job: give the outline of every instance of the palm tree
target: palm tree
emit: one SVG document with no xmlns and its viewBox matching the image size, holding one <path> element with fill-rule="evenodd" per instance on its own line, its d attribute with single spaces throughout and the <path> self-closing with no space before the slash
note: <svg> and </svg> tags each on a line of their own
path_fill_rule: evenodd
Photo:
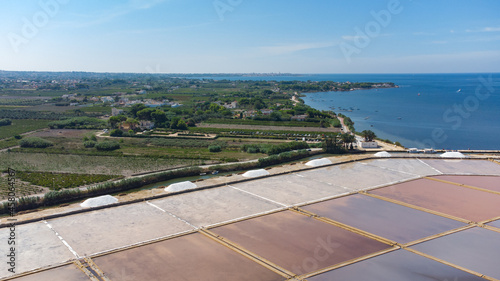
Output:
<svg viewBox="0 0 500 281">
<path fill-rule="evenodd" d="M 364 136 L 365 141 L 370 142 L 368 141 L 372 141 L 376 138 L 376 134 L 373 131 L 369 130 L 365 130 L 360 133 L 360 134 L 363 138 Z"/>
<path fill-rule="evenodd" d="M 355 142 L 355 136 L 348 133 L 343 133 L 345 134 L 341 134 L 340 137 L 344 147 L 348 150 L 350 145 L 352 147 L 351 143 Z"/>
</svg>

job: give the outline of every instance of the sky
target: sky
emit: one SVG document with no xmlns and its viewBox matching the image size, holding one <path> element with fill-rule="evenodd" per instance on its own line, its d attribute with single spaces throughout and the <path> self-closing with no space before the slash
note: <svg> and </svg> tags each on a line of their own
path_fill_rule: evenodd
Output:
<svg viewBox="0 0 500 281">
<path fill-rule="evenodd" d="M 443 73 L 500 72 L 500 1 L 494 0 L 231 0 L 0 0 L 0 70 L 41 71 L 133 72 L 140 73 L 391 73 Z"/>
</svg>

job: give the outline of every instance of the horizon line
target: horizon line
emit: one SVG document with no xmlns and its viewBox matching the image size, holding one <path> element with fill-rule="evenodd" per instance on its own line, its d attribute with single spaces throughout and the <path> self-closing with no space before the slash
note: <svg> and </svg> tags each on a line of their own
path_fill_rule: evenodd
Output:
<svg viewBox="0 0 500 281">
<path fill-rule="evenodd" d="M 184 75 L 221 75 L 225 74 L 234 75 L 246 75 L 250 74 L 257 75 L 269 75 L 269 74 L 286 76 L 287 75 L 404 75 L 427 74 L 487 74 L 485 73 L 494 74 L 500 74 L 500 71 L 496 72 L 486 72 L 482 71 L 472 72 L 402 72 L 398 73 L 392 72 L 379 72 L 381 73 L 365 72 L 367 73 L 359 72 L 333 73 L 328 73 L 324 72 L 320 73 L 304 73 L 282 72 L 163 72 L 159 73 L 137 72 L 130 72 L 94 71 L 72 70 L 51 71 L 39 70 L 4 70 L 0 69 L 0 72 L 24 72 L 47 73 L 84 73 L 107 74 L 133 74 L 156 75 L 177 75 L 175 74 Z"/>
</svg>

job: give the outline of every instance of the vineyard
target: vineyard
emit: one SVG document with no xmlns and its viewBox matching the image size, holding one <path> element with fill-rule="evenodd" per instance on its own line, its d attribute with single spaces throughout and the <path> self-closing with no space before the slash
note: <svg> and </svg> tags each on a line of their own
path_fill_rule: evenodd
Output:
<svg viewBox="0 0 500 281">
<path fill-rule="evenodd" d="M 102 182 L 116 178 L 120 177 L 116 175 L 88 174 L 69 174 L 61 173 L 39 172 L 29 172 L 17 171 L 16 176 L 23 181 L 28 182 L 32 184 L 49 188 L 52 190 L 58 190 L 64 188 L 71 188 Z"/>
<path fill-rule="evenodd" d="M 255 138 L 278 138 L 283 139 L 299 137 L 303 137 L 322 138 L 323 135 L 333 136 L 339 134 L 335 132 L 301 131 L 295 131 L 273 130 L 262 130 L 242 129 L 220 128 L 210 128 L 194 127 L 190 127 L 189 130 L 191 132 L 203 133 L 207 134 L 208 133 L 217 134 L 221 136 L 233 136 L 237 135 L 244 136 L 249 136 Z"/>
<path fill-rule="evenodd" d="M 198 139 L 189 139 L 181 140 L 177 139 L 161 138 L 152 138 L 143 140 L 144 145 L 150 145 L 162 147 L 169 147 L 167 146 L 176 147 L 190 147 L 205 148 L 211 145 L 218 145 L 224 148 L 227 146 L 227 143 L 223 141 L 218 141 Z"/>
<path fill-rule="evenodd" d="M 174 168 L 182 166 L 194 165 L 198 165 L 202 162 L 200 160 L 153 158 L 128 156 L 130 157 L 116 156 L 98 156 L 82 155 L 60 154 L 32 153 L 12 153 L 3 153 L 0 158 L 0 170 L 5 170 L 9 167 L 13 169 L 25 171 L 52 172 L 88 174 L 126 175 L 143 172 Z"/>
<path fill-rule="evenodd" d="M 49 121 L 41 120 L 31 120 L 19 119 L 17 120 L 12 120 L 12 124 L 7 126 L 3 126 L 0 130 L 0 139 L 8 138 L 20 134 L 32 131 L 41 129 L 46 128 Z"/>
<path fill-rule="evenodd" d="M 16 182 L 15 180 L 15 193 L 16 197 L 29 196 L 29 195 L 38 194 L 44 192 L 44 189 L 38 186 L 34 186 L 31 184 L 17 180 Z M 6 200 L 8 197 L 8 192 L 9 194 L 8 187 L 9 189 L 8 182 L 8 178 L 4 174 L 0 176 L 0 200 Z"/>
<path fill-rule="evenodd" d="M 259 120 L 237 119 L 212 119 L 203 122 L 210 124 L 226 124 L 243 125 L 266 126 L 277 126 L 298 127 L 320 127 L 320 122 L 291 121 L 265 121 Z"/>
</svg>

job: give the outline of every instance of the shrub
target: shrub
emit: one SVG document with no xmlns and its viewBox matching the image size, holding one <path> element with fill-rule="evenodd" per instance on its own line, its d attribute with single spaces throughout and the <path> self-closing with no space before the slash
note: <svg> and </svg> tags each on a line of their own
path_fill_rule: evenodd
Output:
<svg viewBox="0 0 500 281">
<path fill-rule="evenodd" d="M 97 144 L 97 142 L 93 141 L 86 141 L 83 143 L 85 148 L 92 148 L 96 146 Z"/>
<path fill-rule="evenodd" d="M 120 144 L 118 142 L 114 141 L 102 141 L 104 142 L 97 143 L 95 146 L 97 150 L 102 151 L 112 151 L 120 148 Z"/>
<path fill-rule="evenodd" d="M 20 135 L 15 135 L 14 138 L 17 139 L 22 139 L 22 136 Z"/>
<path fill-rule="evenodd" d="M 288 143 L 284 143 L 276 145 L 266 144 L 246 144 L 242 146 L 242 151 L 244 151 L 248 153 L 260 153 L 258 152 L 264 153 L 269 155 L 278 154 L 283 152 L 295 150 L 300 149 L 305 149 L 309 148 L 309 145 L 305 142 L 290 142 Z"/>
<path fill-rule="evenodd" d="M 222 150 L 221 147 L 222 146 L 216 145 L 212 145 L 208 147 L 209 151 L 212 152 L 220 152 Z"/>
<path fill-rule="evenodd" d="M 62 128 L 71 129 L 102 129 L 106 127 L 106 122 L 102 120 L 96 118 L 86 117 L 74 117 L 76 118 L 65 119 L 67 120 L 56 121 L 49 123 L 49 127 L 52 129 L 64 129 Z"/>
<path fill-rule="evenodd" d="M 29 138 L 22 139 L 20 142 L 20 146 L 24 148 L 44 148 L 48 147 L 53 146 L 53 143 L 47 140 L 37 137 L 27 137 Z"/>
<path fill-rule="evenodd" d="M 272 155 L 268 157 L 258 159 L 258 162 L 261 167 L 264 167 L 291 161 L 303 158 L 309 156 L 309 152 L 306 150 L 298 150 L 300 151 L 296 151 L 284 152 L 277 155 Z"/>
<path fill-rule="evenodd" d="M 119 137 L 123 136 L 123 131 L 119 129 L 115 129 L 110 132 L 110 136 L 115 137 Z"/>
<path fill-rule="evenodd" d="M 12 124 L 12 121 L 9 119 L 0 119 L 0 126 L 7 126 Z"/>
</svg>

